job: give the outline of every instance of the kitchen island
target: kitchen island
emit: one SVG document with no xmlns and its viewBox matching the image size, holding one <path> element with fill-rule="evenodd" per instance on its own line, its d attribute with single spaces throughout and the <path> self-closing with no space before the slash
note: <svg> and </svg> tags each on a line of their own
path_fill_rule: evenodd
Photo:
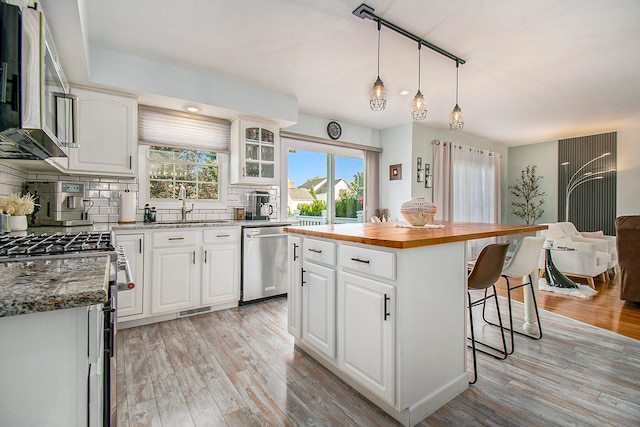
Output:
<svg viewBox="0 0 640 427">
<path fill-rule="evenodd" d="M 442 228 L 408 228 L 389 223 L 348 224 L 284 228 L 289 234 L 289 309 L 288 328 L 297 345 L 389 414 L 404 424 L 412 426 L 466 389 L 469 385 L 466 364 L 466 242 L 473 239 L 531 233 L 547 228 L 543 226 L 441 222 Z"/>
</svg>

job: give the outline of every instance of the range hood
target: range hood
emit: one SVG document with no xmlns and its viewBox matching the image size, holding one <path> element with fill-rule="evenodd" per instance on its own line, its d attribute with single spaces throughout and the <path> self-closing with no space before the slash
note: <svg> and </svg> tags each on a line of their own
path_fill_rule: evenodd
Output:
<svg viewBox="0 0 640 427">
<path fill-rule="evenodd" d="M 42 13 L 30 8 L 21 9 L 17 6 L 1 3 L 0 8 L 0 18 L 3 36 L 0 41 L 0 159 L 27 160 L 41 160 L 58 157 L 67 157 L 67 147 L 74 146 L 75 133 L 74 128 L 75 104 L 73 96 L 69 94 L 69 86 L 60 66 L 53 42 Z"/>
</svg>

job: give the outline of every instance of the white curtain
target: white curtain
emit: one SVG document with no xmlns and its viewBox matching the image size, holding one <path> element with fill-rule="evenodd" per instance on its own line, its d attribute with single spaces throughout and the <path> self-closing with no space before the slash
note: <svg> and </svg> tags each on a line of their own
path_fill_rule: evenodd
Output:
<svg viewBox="0 0 640 427">
<path fill-rule="evenodd" d="M 437 218 L 447 221 L 491 223 L 499 223 L 501 215 L 500 208 L 501 201 L 500 182 L 500 155 L 490 151 L 443 141 L 434 141 L 434 201 L 440 214 Z M 470 259 L 474 259 L 483 247 L 494 239 L 481 239 L 469 242 L 467 255 Z"/>
</svg>

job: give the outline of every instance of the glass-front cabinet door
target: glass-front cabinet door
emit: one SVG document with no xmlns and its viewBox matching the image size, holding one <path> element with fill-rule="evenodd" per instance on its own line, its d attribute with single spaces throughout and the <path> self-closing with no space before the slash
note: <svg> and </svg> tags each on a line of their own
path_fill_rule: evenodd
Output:
<svg viewBox="0 0 640 427">
<path fill-rule="evenodd" d="M 277 176 L 277 156 L 279 142 L 277 125 L 249 121 L 242 119 L 236 119 L 232 124 L 232 136 L 233 140 L 231 151 L 231 183 L 250 183 L 275 184 Z"/>
</svg>

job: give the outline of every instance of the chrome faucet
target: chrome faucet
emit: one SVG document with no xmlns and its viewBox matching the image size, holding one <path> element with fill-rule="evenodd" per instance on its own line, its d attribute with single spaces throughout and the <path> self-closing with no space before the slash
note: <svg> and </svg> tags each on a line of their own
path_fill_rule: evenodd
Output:
<svg viewBox="0 0 640 427">
<path fill-rule="evenodd" d="M 181 221 L 186 221 L 186 216 L 187 214 L 192 212 L 194 207 L 194 206 L 193 202 L 190 209 L 186 207 L 186 189 L 183 184 L 182 186 L 181 184 L 179 191 L 179 195 L 178 200 L 182 200 L 181 217 Z"/>
</svg>

